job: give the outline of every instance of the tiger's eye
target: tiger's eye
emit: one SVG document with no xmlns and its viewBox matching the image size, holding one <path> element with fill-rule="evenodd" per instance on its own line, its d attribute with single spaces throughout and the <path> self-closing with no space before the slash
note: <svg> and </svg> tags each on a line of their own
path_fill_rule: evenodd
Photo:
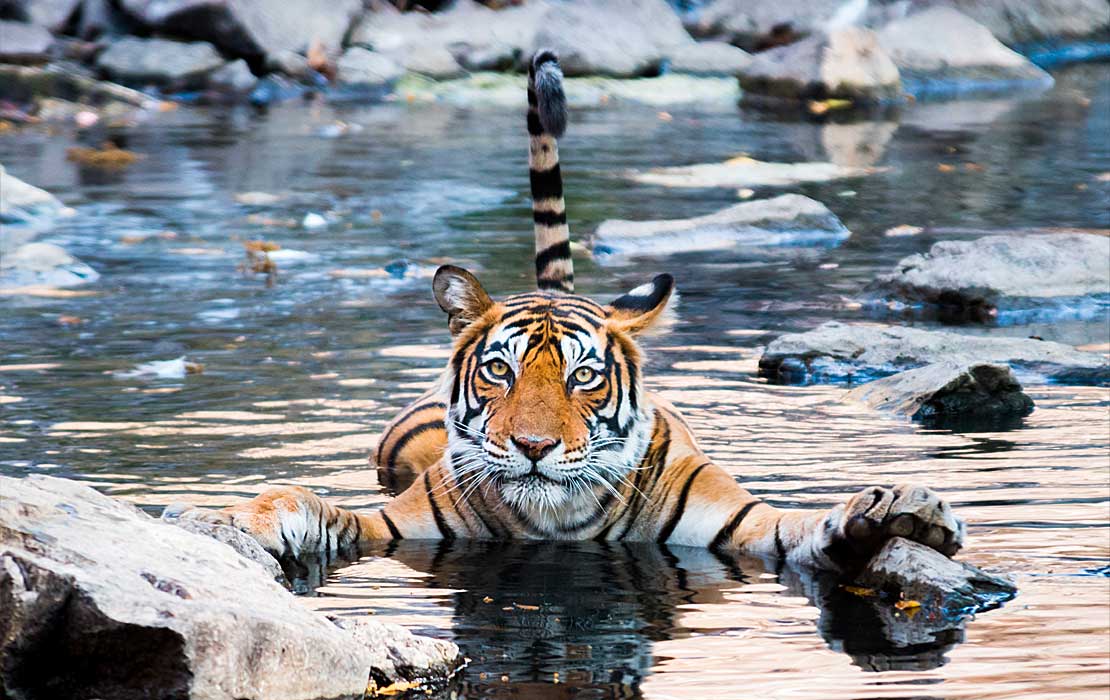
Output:
<svg viewBox="0 0 1110 700">
<path fill-rule="evenodd" d="M 502 378 L 508 375 L 510 371 L 509 365 L 501 360 L 491 360 L 486 366 L 489 372 L 495 377 Z"/>
<path fill-rule="evenodd" d="M 574 372 L 573 376 L 576 382 L 583 384 L 590 382 L 596 375 L 596 371 L 589 367 L 580 367 Z"/>
</svg>

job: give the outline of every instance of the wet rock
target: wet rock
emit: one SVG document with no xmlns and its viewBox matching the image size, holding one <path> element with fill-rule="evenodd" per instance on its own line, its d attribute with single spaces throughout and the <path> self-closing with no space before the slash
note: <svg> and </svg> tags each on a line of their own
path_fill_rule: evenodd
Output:
<svg viewBox="0 0 1110 700">
<path fill-rule="evenodd" d="M 1007 364 L 1022 372 L 1062 383 L 1110 383 L 1110 362 L 1102 355 L 1080 351 L 1064 344 L 1027 338 L 980 336 L 899 326 L 873 324 L 828 322 L 811 331 L 781 335 L 769 344 L 759 362 L 759 374 L 781 381 L 826 381 L 881 376 L 938 362 L 977 362 Z"/>
<path fill-rule="evenodd" d="M 564 75 L 603 75 L 615 77 L 633 77 L 657 73 L 664 60 L 674 51 L 694 44 L 693 40 L 683 27 L 679 18 L 664 0 L 585 0 L 553 9 L 545 14 L 535 38 L 535 46 L 552 48 L 558 53 Z"/>
<path fill-rule="evenodd" d="M 333 0 L 327 3 L 327 12 L 317 0 L 229 0 L 225 2 L 213 2 L 209 0 L 162 0 L 156 3 L 145 0 L 118 0 L 120 7 L 150 30 L 210 42 L 232 56 L 255 60 L 283 50 L 304 52 L 314 40 L 331 50 L 337 50 L 354 21 L 362 12 L 362 0 Z"/>
<path fill-rule="evenodd" d="M 874 409 L 886 411 L 929 423 L 942 423 L 964 419 L 997 420 L 1026 416 L 1033 411 L 1033 401 L 1022 391 L 1022 387 L 1007 365 L 975 362 L 942 361 L 902 372 L 867 383 L 848 392 L 843 399 L 861 402 Z"/>
<path fill-rule="evenodd" d="M 1012 44 L 1060 38 L 1074 38 L 1090 36 L 1110 27 L 1110 4 L 1102 0 L 943 0 L 945 4 L 951 6 L 987 27 L 996 38 L 1007 44 Z M 915 4 L 934 4 L 933 0 L 915 0 Z"/>
<path fill-rule="evenodd" d="M 757 54 L 740 76 L 740 84 L 745 92 L 757 96 L 790 100 L 835 98 L 866 102 L 884 101 L 898 98 L 902 94 L 898 68 L 880 45 L 874 32 L 856 27 L 833 29 L 828 34 L 816 35 L 792 44 Z"/>
<path fill-rule="evenodd" d="M 64 249 L 54 244 L 35 242 L 22 245 L 0 257 L 0 286 L 9 287 L 41 286 L 56 287 L 72 287 L 94 282 L 99 278 L 99 274 L 87 264 L 71 255 Z"/>
<path fill-rule="evenodd" d="M 751 55 L 741 49 L 724 42 L 707 41 L 682 46 L 670 52 L 669 69 L 675 72 L 697 75 L 728 75 L 737 76 L 752 60 Z"/>
<path fill-rule="evenodd" d="M 725 249 L 739 246 L 814 245 L 834 245 L 849 237 L 850 233 L 833 213 L 821 203 L 802 195 L 786 194 L 771 199 L 743 202 L 707 215 L 685 219 L 650 221 L 607 220 L 600 225 L 594 234 L 594 252 L 638 256 Z"/>
<path fill-rule="evenodd" d="M 241 94 L 250 92 L 256 85 L 258 80 L 252 73 L 246 61 L 241 59 L 227 64 L 208 75 L 207 86 L 212 89 L 231 94 Z"/>
<path fill-rule="evenodd" d="M 443 680 L 457 667 L 458 649 L 451 643 L 414 637 L 398 627 L 364 621 L 352 632 L 307 609 L 264 570 L 224 544 L 159 521 L 74 481 L 33 475 L 24 479 L 0 478 L 0 646 L 0 686 L 16 697 L 94 697 L 123 699 L 153 697 L 227 698 L 291 700 L 362 695 L 369 681 L 384 682 Z"/>
<path fill-rule="evenodd" d="M 902 538 L 891 538 L 871 560 L 856 579 L 858 585 L 882 593 L 896 601 L 914 601 L 920 603 L 921 613 L 952 619 L 996 607 L 1016 595 L 1017 589 L 1013 582 L 1006 577 L 986 572 L 972 565 L 951 559 L 924 545 Z"/>
<path fill-rule="evenodd" d="M 0 93 L 15 101 L 33 101 L 48 97 L 71 101 L 79 101 L 93 105 L 116 104 L 139 108 L 153 108 L 158 101 L 139 91 L 107 81 L 98 80 L 82 73 L 82 68 L 66 62 L 59 62 L 44 66 L 0 65 Z"/>
<path fill-rule="evenodd" d="M 1056 235 L 996 235 L 969 241 L 948 240 L 935 243 L 928 253 L 908 256 L 899 262 L 895 270 L 876 279 L 866 290 L 885 298 L 913 304 L 922 303 L 938 307 L 944 315 L 982 321 L 996 317 L 1000 303 L 1018 307 L 1021 300 L 1039 299 L 1039 303 L 1051 300 L 1110 294 L 1110 238 L 1091 234 L 1060 234 Z"/>
<path fill-rule="evenodd" d="M 403 75 L 403 69 L 395 62 L 385 55 L 358 47 L 351 47 L 337 61 L 337 79 L 339 84 L 348 88 L 359 90 L 373 90 L 386 88 Z"/>
<path fill-rule="evenodd" d="M 38 63 L 45 62 L 49 57 L 48 53 L 54 42 L 54 38 L 52 34 L 41 26 L 19 22 L 0 20 L 0 62 L 11 63 Z"/>
<path fill-rule="evenodd" d="M 1050 75 L 994 38 L 987 28 L 950 7 L 934 7 L 889 24 L 878 32 L 879 44 L 898 66 L 906 92 L 919 96 L 933 94 L 953 94 L 989 91 L 1009 91 L 1016 87 L 1050 87 L 1053 81 Z"/>
<path fill-rule="evenodd" d="M 0 225 L 0 254 L 3 254 L 28 241 L 34 234 L 50 228 L 57 217 L 63 213 L 64 207 L 58 199 L 48 192 L 25 182 L 9 174 L 4 167 L 0 164 Z"/>
<path fill-rule="evenodd" d="M 701 10 L 686 27 L 696 36 L 719 38 L 748 51 L 763 50 L 773 45 L 774 37 L 790 36 L 798 38 L 855 23 L 866 8 L 866 3 L 853 3 L 842 0 L 714 0 Z"/>
<path fill-rule="evenodd" d="M 97 58 L 96 66 L 112 80 L 131 85 L 155 85 L 169 89 L 188 89 L 202 87 L 211 73 L 224 66 L 225 61 L 211 44 L 200 42 L 181 42 L 162 39 L 143 39 L 135 37 L 125 37 L 110 44 Z"/>
<path fill-rule="evenodd" d="M 777 163 L 760 161 L 746 157 L 737 157 L 721 163 L 658 168 L 643 172 L 632 172 L 627 176 L 634 181 L 671 187 L 723 187 L 784 186 L 807 182 L 822 182 L 871 174 L 874 169 L 839 166 L 832 163 L 811 162 L 797 163 Z"/>
</svg>

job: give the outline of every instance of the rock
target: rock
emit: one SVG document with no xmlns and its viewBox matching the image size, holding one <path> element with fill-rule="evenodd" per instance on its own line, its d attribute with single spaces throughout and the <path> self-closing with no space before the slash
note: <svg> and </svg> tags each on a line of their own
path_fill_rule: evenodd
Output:
<svg viewBox="0 0 1110 700">
<path fill-rule="evenodd" d="M 696 75 L 728 75 L 737 76 L 752 60 L 751 54 L 724 42 L 706 41 L 682 46 L 671 51 L 669 69 L 677 73 L 684 73 Z"/>
<path fill-rule="evenodd" d="M 559 56 L 564 75 L 603 75 L 615 77 L 633 77 L 657 73 L 662 63 L 673 51 L 694 43 L 676 14 L 664 0 L 584 0 L 552 10 L 545 14 L 535 38 L 535 46 L 554 49 Z"/>
<path fill-rule="evenodd" d="M 481 47 L 473 48 L 466 44 L 453 44 L 451 48 L 458 61 L 463 68 L 470 71 L 506 71 L 523 62 L 520 48 L 507 44 L 492 42 Z"/>
<path fill-rule="evenodd" d="M 987 28 L 952 8 L 943 6 L 932 8 L 891 23 L 878 32 L 879 43 L 898 67 L 905 89 L 914 96 L 989 91 L 1009 91 L 1016 87 L 1050 87 L 1054 81 L 1050 75 L 994 38 Z"/>
<path fill-rule="evenodd" d="M 856 23 L 867 8 L 867 4 L 842 0 L 713 0 L 686 26 L 694 36 L 718 38 L 749 51 L 760 51 L 774 45 L 775 38 L 788 34 L 797 38 Z"/>
<path fill-rule="evenodd" d="M 1110 24 L 1110 4 L 1103 0 L 941 0 L 946 4 L 956 9 L 985 26 L 999 40 L 1007 44 L 1014 44 L 1052 39 L 1087 37 L 1107 28 Z M 916 0 L 914 4 L 925 5 L 935 4 L 936 0 Z"/>
<path fill-rule="evenodd" d="M 9 287 L 41 286 L 56 287 L 71 287 L 95 282 L 100 275 L 88 265 L 72 256 L 64 249 L 54 244 L 35 242 L 25 244 L 0 257 L 0 286 Z"/>
<path fill-rule="evenodd" d="M 337 63 L 337 81 L 342 86 L 360 91 L 367 90 L 383 90 L 402 76 L 404 70 L 387 56 L 358 47 L 352 47 L 341 56 Z"/>
<path fill-rule="evenodd" d="M 807 182 L 821 182 L 870 174 L 876 171 L 869 168 L 846 167 L 822 162 L 780 163 L 765 162 L 746 157 L 737 157 L 721 163 L 658 168 L 643 172 L 630 172 L 628 178 L 638 182 L 669 187 L 723 187 L 784 186 Z"/>
<path fill-rule="evenodd" d="M 314 71 L 310 67 L 306 56 L 300 54 L 290 50 L 281 50 L 267 56 L 266 66 L 268 70 L 280 72 L 288 76 L 301 80 L 308 80 Z"/>
<path fill-rule="evenodd" d="M 0 65 L 0 94 L 13 101 L 30 101 L 48 97 L 72 101 L 82 101 L 96 104 L 111 103 L 140 108 L 154 108 L 159 102 L 144 93 L 111 82 L 97 80 L 82 74 L 77 67 L 64 61 L 43 66 Z"/>
<path fill-rule="evenodd" d="M 218 3 L 207 0 L 118 0 L 120 7 L 151 30 L 210 42 L 231 56 L 254 60 L 285 50 L 305 52 L 312 41 L 317 40 L 328 50 L 338 50 L 353 22 L 362 13 L 362 0 L 331 0 L 325 7 L 317 0 L 224 0 Z"/>
<path fill-rule="evenodd" d="M 830 321 L 811 331 L 781 335 L 769 344 L 759 362 L 759 374 L 781 381 L 827 381 L 880 376 L 939 362 L 974 362 L 1007 364 L 1025 373 L 1060 383 L 1110 383 L 1110 362 L 1102 355 L 1080 351 L 1064 344 L 1027 338 L 983 336 L 878 324 L 846 324 Z"/>
<path fill-rule="evenodd" d="M 169 507 L 163 512 L 162 520 L 173 524 L 189 532 L 212 538 L 229 546 L 244 558 L 259 564 L 274 580 L 285 581 L 285 576 L 279 562 L 253 538 L 240 530 L 230 526 L 211 523 L 195 519 L 174 517 Z"/>
<path fill-rule="evenodd" d="M 458 649 L 451 643 L 414 637 L 398 627 L 362 620 L 357 631 L 346 630 L 306 608 L 263 569 L 224 544 L 159 521 L 76 482 L 37 475 L 21 479 L 0 477 L 0 644 L 0 686 L 15 697 L 184 698 L 202 699 L 299 700 L 344 696 L 361 697 L 369 682 L 442 681 L 458 666 Z"/>
<path fill-rule="evenodd" d="M 92 41 L 102 37 L 115 36 L 131 33 L 140 28 L 110 0 L 81 0 L 81 4 L 77 19 L 73 34 L 84 41 Z"/>
<path fill-rule="evenodd" d="M 0 20 L 0 62 L 11 63 L 40 63 L 48 60 L 50 47 L 54 44 L 54 38 L 52 34 L 41 26 L 19 22 Z"/>
<path fill-rule="evenodd" d="M 447 79 L 459 77 L 464 71 L 450 50 L 441 46 L 431 46 L 420 50 L 410 52 L 402 56 L 398 62 L 402 65 L 405 70 L 417 73 L 436 79 Z"/>
<path fill-rule="evenodd" d="M 211 44 L 200 42 L 187 43 L 162 39 L 143 39 L 135 37 L 124 37 L 108 46 L 97 58 L 96 66 L 111 79 L 125 84 L 140 85 L 155 85 L 174 90 L 199 88 L 203 86 L 208 76 L 226 63 Z"/>
<path fill-rule="evenodd" d="M 887 101 L 898 98 L 902 93 L 898 68 L 881 47 L 874 32 L 856 27 L 846 27 L 810 37 L 801 41 L 757 54 L 740 76 L 741 87 L 746 93 L 766 97 L 792 100 L 837 98 L 863 102 Z"/>
<path fill-rule="evenodd" d="M 894 271 L 877 278 L 867 289 L 871 293 L 902 302 L 935 305 L 946 315 L 982 321 L 996 317 L 1000 303 L 1005 300 L 1012 306 L 1017 299 L 1040 299 L 1041 301 L 1110 294 L 1110 238 L 1091 234 L 1034 235 L 989 236 L 969 241 L 946 240 L 934 244 L 928 253 L 911 255 L 901 260 Z"/>
<path fill-rule="evenodd" d="M 951 559 L 928 547 L 902 538 L 891 538 L 870 561 L 856 579 L 857 585 L 886 595 L 894 601 L 915 601 L 921 604 L 921 613 L 953 619 L 993 608 L 1015 597 L 1017 589 L 1013 582 L 1005 577 L 985 572 L 971 565 Z"/>
<path fill-rule="evenodd" d="M 4 167 L 0 164 L 0 225 L 0 256 L 13 249 L 30 239 L 26 234 L 30 236 L 50 228 L 57 217 L 63 213 L 64 207 L 58 199 L 48 192 L 25 182 L 9 174 Z"/>
<path fill-rule="evenodd" d="M 250 92 L 259 81 L 252 73 L 245 60 L 241 59 L 228 63 L 208 76 L 207 87 L 220 91 L 233 94 L 242 94 Z"/>
<path fill-rule="evenodd" d="M 638 256 L 725 249 L 739 246 L 816 245 L 836 245 L 851 234 L 835 215 L 821 203 L 802 195 L 786 194 L 771 199 L 743 202 L 707 215 L 687 219 L 644 221 L 607 220 L 600 225 L 594 235 L 594 253 Z"/>
<path fill-rule="evenodd" d="M 1007 365 L 975 362 L 942 361 L 902 372 L 867 383 L 850 391 L 844 396 L 844 400 L 859 401 L 874 409 L 888 411 L 919 421 L 940 423 L 962 419 L 994 420 L 1023 417 L 1032 412 L 1034 405 Z"/>
<path fill-rule="evenodd" d="M 42 26 L 52 32 L 60 32 L 65 29 L 78 6 L 81 0 L 25 0 L 21 2 L 17 0 L 14 4 L 22 6 L 21 18 L 31 23 Z"/>
</svg>

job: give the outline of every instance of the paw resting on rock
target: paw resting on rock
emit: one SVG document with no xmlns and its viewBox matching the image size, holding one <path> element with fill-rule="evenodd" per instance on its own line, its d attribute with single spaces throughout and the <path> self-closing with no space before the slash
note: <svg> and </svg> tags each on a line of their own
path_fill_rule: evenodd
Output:
<svg viewBox="0 0 1110 700">
<path fill-rule="evenodd" d="M 900 485 L 893 488 L 870 487 L 856 494 L 840 509 L 835 510 L 829 524 L 832 531 L 826 554 L 840 562 L 865 560 L 879 550 L 885 542 L 894 537 L 901 537 L 921 543 L 951 557 L 963 546 L 966 525 L 954 515 L 950 506 L 935 492 L 925 487 L 912 485 Z"/>
</svg>

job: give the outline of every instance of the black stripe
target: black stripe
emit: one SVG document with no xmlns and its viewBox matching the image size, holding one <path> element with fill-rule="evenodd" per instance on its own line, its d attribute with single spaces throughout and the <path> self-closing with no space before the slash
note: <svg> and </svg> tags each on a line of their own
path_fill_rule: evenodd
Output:
<svg viewBox="0 0 1110 700">
<path fill-rule="evenodd" d="M 564 240 L 549 246 L 536 254 L 535 261 L 536 272 L 539 276 L 553 261 L 570 259 L 571 255 L 569 240 Z"/>
<path fill-rule="evenodd" d="M 710 549 L 715 551 L 728 541 L 729 541 L 732 535 L 746 517 L 752 508 L 762 502 L 757 499 L 748 503 L 740 509 L 726 525 L 719 531 L 710 544 Z"/>
<path fill-rule="evenodd" d="M 777 559 L 784 559 L 786 555 L 786 552 L 784 544 L 781 538 L 780 530 L 781 524 L 781 518 L 776 522 L 774 536 L 774 541 Z"/>
<path fill-rule="evenodd" d="M 393 470 L 396 459 L 400 451 L 413 439 L 419 435 L 430 430 L 439 429 L 446 429 L 443 420 L 435 420 L 422 423 L 407 430 L 399 437 L 390 450 L 386 465 L 387 469 Z"/>
<path fill-rule="evenodd" d="M 697 467 L 694 471 L 688 478 L 681 492 L 677 503 L 673 512 L 656 539 L 658 543 L 665 543 L 681 519 L 685 509 L 690 490 L 694 481 L 698 475 L 708 464 L 708 462 Z"/>
<path fill-rule="evenodd" d="M 530 169 L 529 176 L 532 196 L 534 200 L 553 199 L 558 199 L 563 197 L 562 179 L 559 163 L 546 170 Z"/>
<path fill-rule="evenodd" d="M 533 211 L 533 219 L 535 224 L 546 226 L 554 226 L 566 224 L 567 219 L 565 210 L 561 212 L 545 211 Z"/>
<path fill-rule="evenodd" d="M 387 527 L 393 540 L 399 540 L 404 538 L 391 518 L 384 511 L 379 511 L 381 516 Z"/>
<path fill-rule="evenodd" d="M 356 514 L 352 514 L 356 529 L 355 541 L 354 542 L 356 545 L 361 542 L 362 538 L 362 527 L 360 517 Z"/>
<path fill-rule="evenodd" d="M 446 521 L 439 507 L 435 502 L 432 492 L 430 477 L 430 472 L 424 472 L 424 480 L 426 495 L 433 512 L 433 516 L 438 529 L 445 540 L 450 541 L 455 539 L 455 534 L 452 529 Z"/>
<path fill-rule="evenodd" d="M 537 113 L 530 109 L 527 115 L 527 129 L 529 134 L 533 136 L 539 136 L 543 134 L 544 130 Z"/>
</svg>

